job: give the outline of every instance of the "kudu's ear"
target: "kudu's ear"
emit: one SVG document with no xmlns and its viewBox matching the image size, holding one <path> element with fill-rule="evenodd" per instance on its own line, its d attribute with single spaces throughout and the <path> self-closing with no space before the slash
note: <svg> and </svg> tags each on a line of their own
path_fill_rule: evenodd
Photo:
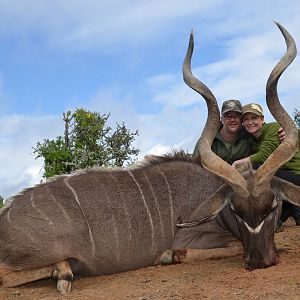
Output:
<svg viewBox="0 0 300 300">
<path fill-rule="evenodd" d="M 284 195 L 284 199 L 282 200 L 288 201 L 298 206 L 300 206 L 300 186 L 298 186 L 294 184 L 284 180 L 277 177 L 273 177 L 271 184 L 276 188 L 279 188 Z"/>
<path fill-rule="evenodd" d="M 200 205 L 195 210 L 188 219 L 183 221 L 183 222 L 175 225 L 178 227 L 190 227 L 199 225 L 199 224 L 207 222 L 215 218 L 227 203 L 227 196 L 229 193 L 229 187 L 227 184 L 223 184 L 220 188 Z"/>
</svg>

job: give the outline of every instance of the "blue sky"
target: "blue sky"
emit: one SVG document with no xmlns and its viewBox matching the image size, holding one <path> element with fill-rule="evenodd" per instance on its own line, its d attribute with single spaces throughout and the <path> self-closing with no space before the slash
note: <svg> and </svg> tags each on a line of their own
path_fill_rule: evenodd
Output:
<svg viewBox="0 0 300 300">
<path fill-rule="evenodd" d="M 147 154 L 161 154 L 173 149 L 193 150 L 194 144 L 201 132 L 206 116 L 206 107 L 202 98 L 183 84 L 181 69 L 191 29 L 195 31 L 195 48 L 193 60 L 193 71 L 214 93 L 220 103 L 229 98 L 239 99 L 244 103 L 257 102 L 265 106 L 265 86 L 268 75 L 285 50 L 285 43 L 273 20 L 277 21 L 287 28 L 300 45 L 300 2 L 296 0 L 279 1 L 275 0 L 232 1 L 218 0 L 167 0 L 163 1 L 107 0 L 25 0 L 0 0 L 0 194 L 6 198 L 40 181 L 43 161 L 34 159 L 32 147 L 45 138 L 54 138 L 63 133 L 62 112 L 82 107 L 102 114 L 110 113 L 110 125 L 124 121 L 132 131 L 139 130 L 136 146 L 141 150 L 140 158 Z M 300 87 L 300 63 L 297 57 L 292 66 L 284 73 L 279 83 L 279 93 L 283 104 L 291 115 L 295 107 L 300 109 L 299 97 Z M 270 115 L 266 112 L 267 121 L 272 121 Z"/>
</svg>

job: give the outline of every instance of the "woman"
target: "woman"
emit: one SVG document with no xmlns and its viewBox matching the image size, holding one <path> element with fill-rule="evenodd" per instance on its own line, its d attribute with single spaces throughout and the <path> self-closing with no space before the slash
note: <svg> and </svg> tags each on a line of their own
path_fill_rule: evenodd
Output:
<svg viewBox="0 0 300 300">
<path fill-rule="evenodd" d="M 233 166 L 237 167 L 240 165 L 251 162 L 255 169 L 266 160 L 273 151 L 277 148 L 280 143 L 278 136 L 278 130 L 280 126 L 277 122 L 265 123 L 262 107 L 259 104 L 251 103 L 242 107 L 242 124 L 247 132 L 248 132 L 253 136 L 252 145 L 253 154 L 243 159 L 234 162 Z M 293 158 L 282 166 L 275 175 L 285 180 L 293 183 L 296 185 L 300 186 L 300 150 L 298 150 Z M 293 217 L 297 225 L 300 226 L 300 208 L 288 202 L 284 201 L 282 207 L 282 213 L 280 218 L 282 222 L 286 221 L 289 216 Z"/>
</svg>

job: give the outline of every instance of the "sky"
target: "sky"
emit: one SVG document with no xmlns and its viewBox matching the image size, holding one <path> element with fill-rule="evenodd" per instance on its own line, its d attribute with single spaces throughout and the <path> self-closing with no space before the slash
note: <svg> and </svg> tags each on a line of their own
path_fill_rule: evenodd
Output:
<svg viewBox="0 0 300 300">
<path fill-rule="evenodd" d="M 183 83 L 181 69 L 188 43 L 189 35 L 193 28 L 195 36 L 195 47 L 192 62 L 193 73 L 211 89 L 220 104 L 227 99 L 240 99 L 243 104 L 254 102 L 260 103 L 265 111 L 266 121 L 273 121 L 265 106 L 265 85 L 271 71 L 286 50 L 284 39 L 273 21 L 279 21 L 292 35 L 300 45 L 300 0 L 254 0 L 250 1 L 210 0 L 63 0 L 0 0 L 0 193 L 5 199 L 18 193 L 23 189 L 40 182 L 43 172 L 43 159 L 35 159 L 33 148 L 37 142 L 46 138 L 53 139 L 63 134 L 62 112 L 82 108 L 104 114 L 110 113 L 109 125 L 124 122 L 131 131 L 140 131 L 134 145 L 140 150 L 139 160 L 148 154 L 162 154 L 172 150 L 181 149 L 192 152 L 206 119 L 207 111 L 204 99 Z M 300 60 L 298 56 L 282 76 L 277 87 L 281 102 L 291 116 L 295 108 L 300 109 Z"/>
</svg>

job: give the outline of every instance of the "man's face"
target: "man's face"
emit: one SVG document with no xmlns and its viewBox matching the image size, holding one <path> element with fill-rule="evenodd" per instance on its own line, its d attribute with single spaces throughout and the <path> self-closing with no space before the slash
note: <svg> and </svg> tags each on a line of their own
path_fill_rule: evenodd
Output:
<svg viewBox="0 0 300 300">
<path fill-rule="evenodd" d="M 231 133 L 237 134 L 240 131 L 241 127 L 241 114 L 237 112 L 233 111 L 229 111 L 221 115 L 221 121 L 225 130 Z"/>
</svg>

